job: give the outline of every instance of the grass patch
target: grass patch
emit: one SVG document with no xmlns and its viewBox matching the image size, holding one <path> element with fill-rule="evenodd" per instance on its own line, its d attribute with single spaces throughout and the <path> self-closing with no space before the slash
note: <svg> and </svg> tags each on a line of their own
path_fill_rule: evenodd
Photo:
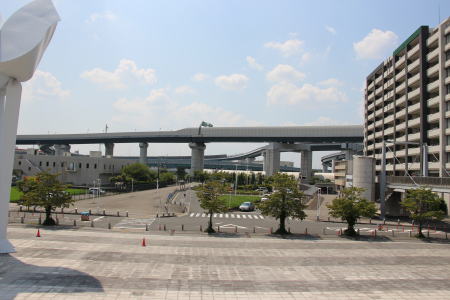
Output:
<svg viewBox="0 0 450 300">
<path fill-rule="evenodd" d="M 15 203 L 19 201 L 23 195 L 23 193 L 15 186 L 13 186 L 12 188 L 11 186 L 10 201 L 11 202 Z M 84 189 L 74 189 L 70 188 L 65 190 L 72 195 L 86 194 L 86 190 Z"/>
<path fill-rule="evenodd" d="M 254 203 L 260 200 L 260 196 L 248 195 L 236 195 L 236 196 L 232 194 L 230 198 L 230 194 L 224 194 L 226 195 L 221 195 L 220 198 L 221 200 L 225 201 L 228 206 L 228 208 L 233 208 L 238 207 L 244 202 L 250 202 Z"/>
<path fill-rule="evenodd" d="M 65 190 L 72 195 L 75 195 L 86 194 L 86 189 L 77 189 L 69 188 Z"/>
</svg>

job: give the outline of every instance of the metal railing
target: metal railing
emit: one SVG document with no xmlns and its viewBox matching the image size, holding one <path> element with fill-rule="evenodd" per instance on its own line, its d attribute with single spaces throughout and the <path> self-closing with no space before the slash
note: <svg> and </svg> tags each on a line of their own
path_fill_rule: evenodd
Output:
<svg viewBox="0 0 450 300">
<path fill-rule="evenodd" d="M 415 176 L 411 177 L 403 176 L 387 176 L 387 183 L 390 184 L 408 184 L 415 185 L 415 183 L 419 185 L 428 186 L 445 186 L 450 187 L 450 177 L 425 177 Z"/>
</svg>

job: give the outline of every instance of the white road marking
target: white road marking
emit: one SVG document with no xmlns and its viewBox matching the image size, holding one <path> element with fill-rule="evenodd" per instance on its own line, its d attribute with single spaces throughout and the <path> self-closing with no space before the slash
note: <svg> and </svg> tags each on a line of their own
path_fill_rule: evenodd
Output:
<svg viewBox="0 0 450 300">
<path fill-rule="evenodd" d="M 241 215 L 237 214 L 236 216 L 237 218 L 241 218 Z"/>
<path fill-rule="evenodd" d="M 235 215 L 234 214 L 230 214 L 231 218 L 235 218 Z"/>
<path fill-rule="evenodd" d="M 204 213 L 203 212 L 202 217 L 206 217 L 206 214 Z"/>
<path fill-rule="evenodd" d="M 216 218 L 217 216 L 216 212 L 214 215 L 213 213 L 213 217 Z"/>
<path fill-rule="evenodd" d="M 103 216 L 93 219 L 93 223 L 94 222 L 98 221 L 104 218 L 106 216 Z"/>
<path fill-rule="evenodd" d="M 193 217 L 195 214 L 196 213 L 192 213 L 191 212 L 190 217 Z"/>
<path fill-rule="evenodd" d="M 220 214 L 219 217 L 222 218 L 223 216 L 223 214 Z"/>
<path fill-rule="evenodd" d="M 198 213 L 197 212 L 196 217 L 199 217 L 200 215 L 200 213 Z"/>
<path fill-rule="evenodd" d="M 246 219 L 246 215 L 242 215 L 243 218 Z"/>
<path fill-rule="evenodd" d="M 249 220 L 250 219 L 253 219 L 252 215 L 248 215 Z"/>
<path fill-rule="evenodd" d="M 225 214 L 225 218 L 228 218 L 230 216 L 227 214 Z"/>
</svg>

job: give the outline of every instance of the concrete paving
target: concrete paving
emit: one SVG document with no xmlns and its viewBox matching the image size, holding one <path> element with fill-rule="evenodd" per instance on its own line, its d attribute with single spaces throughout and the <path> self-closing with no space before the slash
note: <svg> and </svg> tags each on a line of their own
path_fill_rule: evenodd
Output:
<svg viewBox="0 0 450 300">
<path fill-rule="evenodd" d="M 8 232 L 9 238 L 16 248 L 18 253 L 0 256 L 0 300 L 21 299 L 217 299 L 392 299 L 450 299 L 450 244 L 416 242 L 401 242 L 351 241 L 343 239 L 327 240 L 280 239 L 271 237 L 259 238 L 231 237 L 227 235 L 184 234 L 180 235 L 118 232 L 87 228 L 77 230 L 41 229 L 41 238 L 35 237 L 36 228 L 22 225 L 11 225 Z M 147 247 L 141 246 L 142 238 L 146 238 Z"/>
</svg>

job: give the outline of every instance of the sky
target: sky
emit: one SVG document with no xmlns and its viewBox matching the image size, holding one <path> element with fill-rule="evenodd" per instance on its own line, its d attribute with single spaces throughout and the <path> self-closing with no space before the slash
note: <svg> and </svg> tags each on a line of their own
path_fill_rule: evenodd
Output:
<svg viewBox="0 0 450 300">
<path fill-rule="evenodd" d="M 18 134 L 104 132 L 106 124 L 109 132 L 174 130 L 186 127 L 197 127 L 203 120 L 218 126 L 342 125 L 363 123 L 363 93 L 365 77 L 400 44 L 421 25 L 435 26 L 450 15 L 450 1 L 440 0 L 365 1 L 361 0 L 330 1 L 320 0 L 243 1 L 225 0 L 210 1 L 136 0 L 53 0 L 62 19 L 33 79 L 24 84 Z M 235 154 L 261 146 L 253 143 L 215 143 L 207 145 L 206 154 Z M 191 150 L 186 144 L 150 144 L 148 155 L 189 155 Z M 4 20 L 28 1 L 7 0 L 0 3 L 0 13 Z M 117 144 L 115 148 L 115 155 L 139 155 L 138 144 Z M 99 145 L 73 145 L 71 150 L 78 150 L 82 153 L 99 149 Z M 282 154 L 282 160 L 290 160 L 299 166 L 300 154 Z M 325 152 L 314 153 L 313 167 L 320 168 L 320 158 Z"/>
</svg>

